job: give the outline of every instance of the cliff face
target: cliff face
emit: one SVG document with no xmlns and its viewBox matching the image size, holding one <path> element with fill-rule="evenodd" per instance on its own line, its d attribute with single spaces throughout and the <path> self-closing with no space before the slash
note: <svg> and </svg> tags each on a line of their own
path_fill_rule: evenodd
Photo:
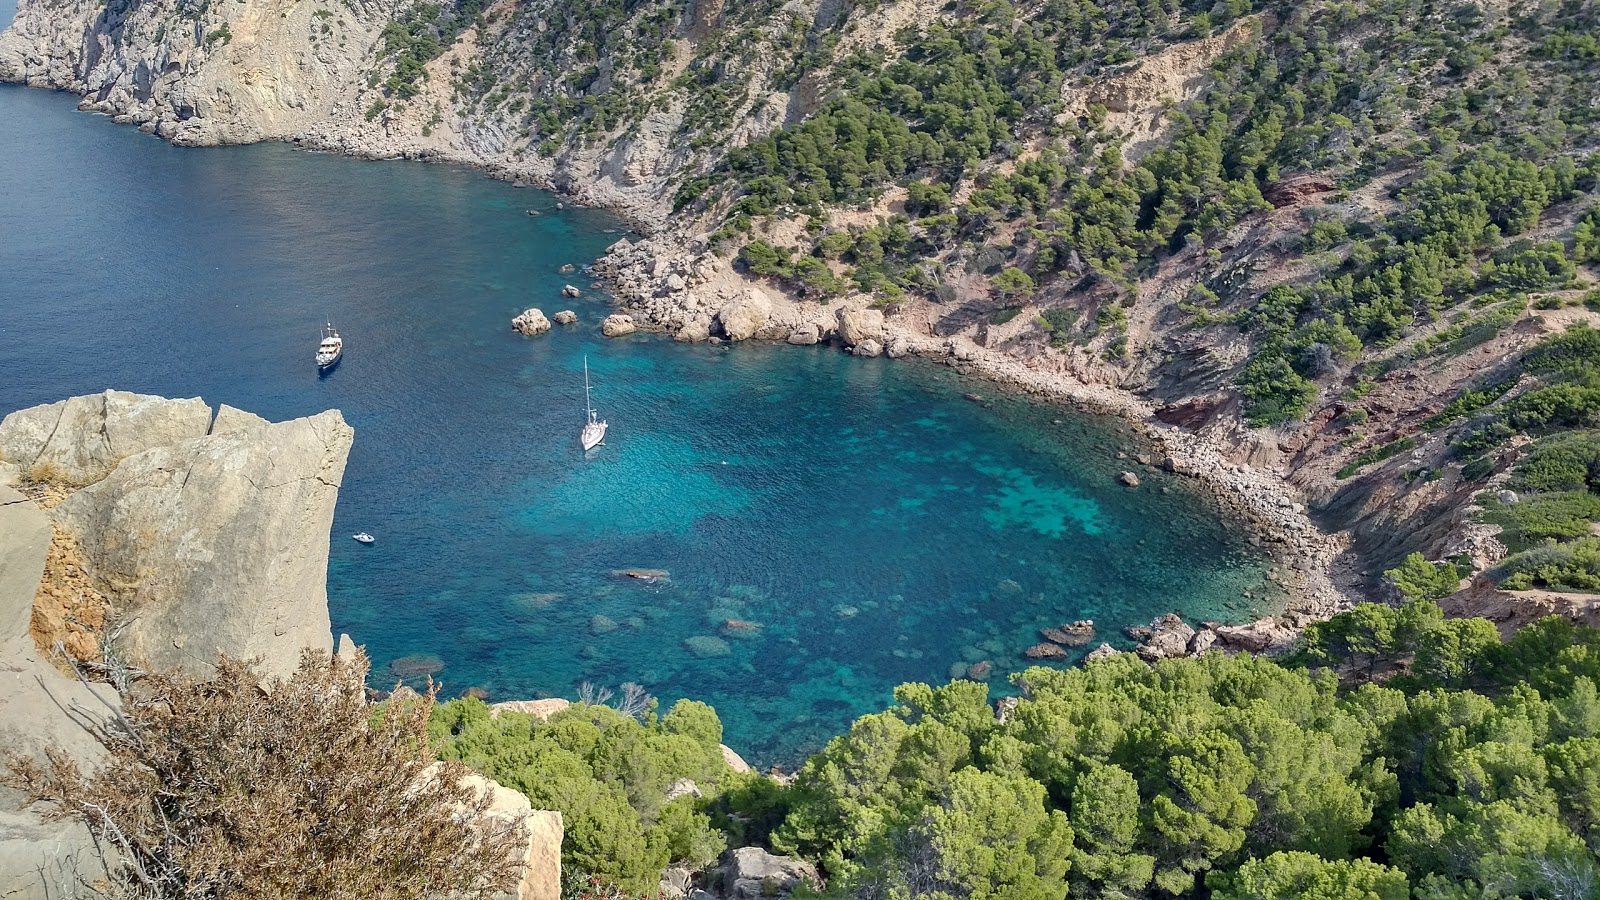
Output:
<svg viewBox="0 0 1600 900">
<path fill-rule="evenodd" d="M 107 602 L 101 636 L 117 634 L 117 654 L 145 668 L 205 670 L 219 652 L 242 658 L 262 657 L 264 673 L 280 677 L 293 671 L 302 647 L 333 650 L 326 598 L 326 570 L 333 509 L 353 433 L 336 410 L 276 425 L 224 406 L 213 424 L 211 410 L 198 399 L 175 400 L 110 391 L 13 413 L 0 422 L 0 454 L 16 477 L 50 505 L 53 527 L 70 536 L 93 590 Z"/>
</svg>

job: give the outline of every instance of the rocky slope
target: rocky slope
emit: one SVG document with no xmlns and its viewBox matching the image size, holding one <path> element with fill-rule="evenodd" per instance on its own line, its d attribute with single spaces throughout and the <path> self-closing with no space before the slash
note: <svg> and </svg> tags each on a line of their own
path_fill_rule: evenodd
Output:
<svg viewBox="0 0 1600 900">
<path fill-rule="evenodd" d="M 1480 571 L 1504 553 L 1472 506 L 1482 481 L 1463 477 L 1450 432 L 1437 432 L 1399 456 L 1388 451 L 1487 369 L 1514 367 L 1523 349 L 1594 311 L 1532 315 L 1529 306 L 1575 303 L 1595 277 L 1590 269 L 1508 290 L 1489 257 L 1514 233 L 1571 243 L 1594 188 L 1584 92 L 1590 57 L 1563 49 L 1589 12 L 1482 4 L 1449 18 L 1419 6 L 1260 3 L 1243 6 L 1098 4 L 1063 18 L 1063 5 L 889 2 L 611 0 L 447 3 L 130 0 L 107 7 L 25 1 L 0 43 L 0 78 L 81 93 L 90 107 L 187 145 L 274 139 L 372 157 L 407 156 L 461 161 L 625 212 L 646 234 L 620 243 L 595 266 L 626 310 L 604 333 L 656 330 L 686 341 L 753 339 L 836 343 L 860 355 L 929 357 L 1016 387 L 1135 418 L 1232 511 L 1242 511 L 1295 574 L 1303 611 L 1319 615 L 1381 585 L 1381 573 L 1409 552 L 1470 558 Z M 1476 128 L 1551 170 L 1533 222 L 1500 220 L 1448 267 L 1376 300 L 1410 263 L 1381 268 L 1417 216 L 1429 173 L 1464 170 L 1462 130 Z M 1266 334 L 1261 309 L 1280 287 L 1300 292 L 1289 335 Z M 1395 40 L 1374 46 L 1366 22 L 1381 20 Z"/>
<path fill-rule="evenodd" d="M 278 424 L 224 405 L 215 413 L 203 402 L 108 391 L 14 412 L 0 421 L 0 761 L 59 748 L 83 768 L 92 768 L 105 752 L 97 737 L 121 704 L 113 684 L 86 681 L 62 655 L 68 654 L 96 677 L 118 682 L 133 669 L 181 669 L 204 674 L 219 654 L 259 660 L 259 671 L 278 677 L 293 672 L 304 648 L 332 652 L 326 586 L 329 528 L 353 432 L 336 410 Z M 100 847 L 77 820 L 45 821 L 33 810 L 19 811 L 20 794 L 0 787 L 0 896 L 64 897 L 108 878 Z M 525 796 L 473 775 L 473 790 L 491 795 L 490 818 L 515 823 L 528 837 L 514 900 L 555 900 L 560 895 L 561 813 L 533 809 Z M 356 652 L 346 635 L 339 652 Z"/>
</svg>

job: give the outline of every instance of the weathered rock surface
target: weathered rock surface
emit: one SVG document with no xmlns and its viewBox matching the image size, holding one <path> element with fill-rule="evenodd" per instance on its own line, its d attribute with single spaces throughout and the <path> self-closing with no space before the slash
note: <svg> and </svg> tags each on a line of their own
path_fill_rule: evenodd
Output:
<svg viewBox="0 0 1600 900">
<path fill-rule="evenodd" d="M 855 356 L 862 357 L 876 357 L 882 355 L 883 348 L 879 341 L 869 338 L 862 341 L 854 346 L 852 352 Z"/>
<path fill-rule="evenodd" d="M 837 332 L 841 341 L 848 346 L 854 346 L 868 340 L 881 342 L 884 337 L 884 315 L 880 310 L 856 307 L 843 307 L 836 312 Z"/>
<path fill-rule="evenodd" d="M 528 336 L 534 336 L 548 332 L 551 328 L 551 324 L 542 311 L 536 308 L 529 308 L 512 319 L 512 328 L 519 333 Z"/>
<path fill-rule="evenodd" d="M 570 707 L 570 701 L 562 698 L 548 698 L 537 700 L 509 701 L 493 704 L 490 710 L 491 718 L 496 717 L 505 712 L 528 714 L 541 721 L 546 720 L 551 716 Z"/>
<path fill-rule="evenodd" d="M 792 345 L 807 346 L 819 343 L 821 336 L 819 327 L 814 323 L 804 323 L 794 329 L 786 339 L 787 343 Z"/>
<path fill-rule="evenodd" d="M 581 291 L 575 285 L 567 284 L 562 288 L 561 293 L 563 297 L 572 298 L 577 298 L 581 296 Z"/>
<path fill-rule="evenodd" d="M 626 314 L 619 313 L 607 316 L 603 321 L 601 326 L 602 334 L 607 337 L 618 337 L 630 334 L 637 330 L 632 317 Z"/>
<path fill-rule="evenodd" d="M 354 433 L 336 410 L 308 418 L 221 433 L 154 447 L 124 459 L 101 480 L 69 496 L 54 512 L 57 522 L 78 537 L 91 577 L 110 601 L 116 621 L 128 623 L 122 634 L 124 651 L 148 666 L 206 671 L 219 651 L 238 657 L 263 657 L 262 671 L 279 677 L 293 671 L 301 648 L 333 649 L 326 599 L 326 572 L 333 507 Z"/>
<path fill-rule="evenodd" d="M 91 689 L 66 676 L 40 657 L 28 632 L 34 600 L 53 536 L 49 515 L 12 488 L 0 484 L 0 765 L 16 756 L 40 756 L 47 746 L 60 747 L 83 768 L 94 768 L 104 751 L 89 729 L 100 727 L 117 700 L 110 688 Z M 0 787 L 0 897 L 45 897 L 60 884 L 106 877 L 90 832 L 77 822 L 46 822 L 34 811 L 20 809 L 23 798 L 16 790 Z"/>
<path fill-rule="evenodd" d="M 557 324 L 566 325 L 575 324 L 577 320 L 576 312 L 570 310 L 562 310 L 554 314 L 553 321 Z"/>
<path fill-rule="evenodd" d="M 745 774 L 751 771 L 751 767 L 744 761 L 740 755 L 725 745 L 719 745 L 724 760 L 734 772 L 741 774 Z"/>
<path fill-rule="evenodd" d="M 1135 651 L 1141 658 L 1151 661 L 1166 658 L 1183 656 L 1187 654 L 1190 640 L 1196 635 L 1194 629 L 1188 625 L 1175 613 L 1170 613 L 1152 621 L 1149 627 L 1150 635 Z"/>
<path fill-rule="evenodd" d="M 253 428 L 266 426 L 271 423 L 265 418 L 250 412 L 237 409 L 226 404 L 220 404 L 209 433 L 216 435 Z"/>
<path fill-rule="evenodd" d="M 104 477 L 120 460 L 146 450 L 204 436 L 211 427 L 211 409 L 199 398 L 177 400 L 110 390 L 13 412 L 0 421 L 0 458 L 17 465 L 27 479 L 58 480 L 71 485 L 87 484 Z"/>
<path fill-rule="evenodd" d="M 734 341 L 741 341 L 756 336 L 768 323 L 772 316 L 772 301 L 766 293 L 758 288 L 751 288 L 723 306 L 717 314 L 716 323 L 723 336 Z"/>
<path fill-rule="evenodd" d="M 560 811 L 535 810 L 526 796 L 487 777 L 468 772 L 459 783 L 471 790 L 474 796 L 481 798 L 488 794 L 489 805 L 482 816 L 488 825 L 497 826 L 511 825 L 520 829 L 527 841 L 518 858 L 519 875 L 516 886 L 512 891 L 498 895 L 505 900 L 561 900 L 561 870 L 560 851 L 564 833 L 563 815 Z M 424 777 L 436 778 L 442 765 L 437 763 L 425 770 Z"/>
<path fill-rule="evenodd" d="M 1298 631 L 1276 617 L 1268 617 L 1247 624 L 1234 626 L 1220 626 L 1215 629 L 1219 643 L 1227 649 L 1257 653 L 1270 653 L 1285 649 L 1295 642 Z"/>
<path fill-rule="evenodd" d="M 803 881 L 818 887 L 821 883 L 815 866 L 805 861 L 771 854 L 758 847 L 745 847 L 728 851 L 723 857 L 720 866 L 712 873 L 711 884 L 720 888 L 720 896 L 733 900 L 759 900 L 777 895 L 786 895 Z"/>
</svg>

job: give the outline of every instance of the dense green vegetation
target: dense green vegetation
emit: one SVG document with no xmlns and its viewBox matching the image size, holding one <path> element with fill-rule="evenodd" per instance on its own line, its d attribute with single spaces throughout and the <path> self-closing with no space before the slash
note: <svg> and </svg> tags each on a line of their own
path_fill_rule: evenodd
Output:
<svg viewBox="0 0 1600 900">
<path fill-rule="evenodd" d="M 1368 604 L 1308 628 L 1295 655 L 1277 661 L 1215 653 L 1148 664 L 1126 653 L 1066 670 L 1034 668 L 1017 677 L 1024 695 L 997 718 L 983 683 L 903 684 L 889 710 L 864 717 L 805 764 L 792 785 L 727 772 L 716 749 L 721 729 L 709 707 L 683 701 L 660 719 L 580 704 L 542 724 L 514 714 L 492 719 L 478 700 L 457 701 L 439 708 L 431 728 L 445 752 L 567 814 L 564 862 L 573 873 L 598 873 L 643 892 L 668 860 L 704 865 L 732 838 L 818 861 L 831 896 L 1062 900 L 1069 896 L 1280 898 L 1590 898 L 1600 878 L 1593 842 L 1600 839 L 1600 632 L 1550 617 L 1505 640 L 1485 619 L 1446 620 L 1435 603 L 1421 598 L 1397 608 Z M 1416 558 L 1391 575 L 1410 595 L 1439 597 L 1458 574 Z M 664 797 L 677 778 L 693 778 L 705 796 Z M 1575 472 L 1552 450 L 1540 472 Z"/>
<path fill-rule="evenodd" d="M 905 52 L 885 60 L 852 55 L 833 66 L 835 92 L 815 115 L 731 154 L 718 173 L 685 184 L 679 206 L 701 199 L 727 212 L 719 238 L 743 243 L 740 258 L 753 273 L 777 278 L 799 294 L 827 297 L 855 288 L 891 301 L 911 291 L 946 303 L 956 269 L 987 275 L 996 309 L 1023 299 L 1084 309 L 1071 325 L 1040 320 L 1052 343 L 1099 341 L 1114 356 L 1129 352 L 1116 321 L 1153 265 L 1190 246 L 1217 253 L 1185 308 L 1196 327 L 1227 323 L 1252 334 L 1256 351 L 1237 374 L 1250 423 L 1269 426 L 1299 419 L 1366 354 L 1378 352 L 1445 316 L 1451 323 L 1419 337 L 1411 355 L 1454 355 L 1492 338 L 1522 316 L 1528 293 L 1568 287 L 1578 264 L 1600 258 L 1600 214 L 1593 205 L 1556 239 L 1525 236 L 1596 191 L 1596 117 L 1589 90 L 1600 62 L 1587 48 L 1598 19 L 1592 5 L 1569 0 L 1516 9 L 1507 24 L 1470 2 L 1444 10 L 1420 0 L 1301 4 L 1084 2 L 958 4 L 954 21 L 901 35 Z M 1064 119 L 1061 85 L 1107 77 L 1122 60 L 1235 25 L 1255 31 L 1211 65 L 1212 87 L 1198 99 L 1167 112 L 1171 133 L 1130 166 L 1102 108 Z M 1236 286 L 1217 247 L 1231 227 L 1269 208 L 1264 195 L 1288 173 L 1323 172 L 1337 185 L 1334 202 L 1363 189 L 1390 209 L 1381 215 L 1330 205 L 1303 209 L 1304 236 L 1285 235 L 1265 248 L 1310 276 L 1256 292 Z M 739 237 L 765 219 L 811 216 L 807 240 L 795 248 Z M 828 225 L 831 209 L 867 206 L 889 191 L 902 192 L 904 211 L 846 227 Z"/>
<path fill-rule="evenodd" d="M 528 796 L 536 808 L 559 809 L 564 815 L 563 865 L 570 871 L 607 878 L 625 891 L 653 894 L 663 868 L 672 863 L 701 867 L 715 859 L 725 847 L 725 837 L 713 829 L 692 792 L 668 800 L 669 790 L 683 778 L 711 797 L 722 786 L 739 781 L 720 754 L 722 726 L 709 706 L 681 700 L 659 719 L 649 708 L 634 715 L 599 704 L 577 704 L 543 722 L 525 714 L 507 713 L 492 718 L 488 707 L 478 699 L 461 699 L 439 706 L 430 723 L 430 733 L 442 749 L 442 759 L 457 760 Z"/>
</svg>

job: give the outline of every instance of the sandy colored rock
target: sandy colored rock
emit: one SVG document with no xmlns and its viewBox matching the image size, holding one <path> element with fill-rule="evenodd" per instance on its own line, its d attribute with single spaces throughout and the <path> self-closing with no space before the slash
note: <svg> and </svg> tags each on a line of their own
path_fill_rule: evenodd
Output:
<svg viewBox="0 0 1600 900">
<path fill-rule="evenodd" d="M 106 599 L 95 587 L 85 567 L 82 551 L 73 535 L 57 526 L 53 528 L 53 535 L 42 578 L 35 595 L 29 630 L 36 647 L 44 658 L 51 658 L 58 643 L 63 645 L 69 656 L 80 661 L 98 661 L 100 657 L 100 640 L 106 621 Z M 64 662 L 56 662 L 58 668 L 67 669 Z"/>
<path fill-rule="evenodd" d="M 529 715 L 541 721 L 547 720 L 551 716 L 570 707 L 570 701 L 562 698 L 546 698 L 548 699 L 509 701 L 493 704 L 490 709 L 491 718 L 497 717 L 502 713 L 509 712 Z"/>
<path fill-rule="evenodd" d="M 772 301 L 766 293 L 758 288 L 750 288 L 723 306 L 717 314 L 716 323 L 723 336 L 730 340 L 741 341 L 753 337 L 767 325 L 772 315 Z"/>
<path fill-rule="evenodd" d="M 76 535 L 95 585 L 112 602 L 126 627 L 122 639 L 126 654 L 155 668 L 185 667 L 204 674 L 219 651 L 243 658 L 263 656 L 262 671 L 275 677 L 292 673 L 302 647 L 333 650 L 326 598 L 326 572 L 333 508 L 354 433 L 337 411 L 312 417 L 159 446 L 122 460 L 106 478 L 73 494 L 54 511 L 58 524 Z"/>
<path fill-rule="evenodd" d="M 204 436 L 211 429 L 211 409 L 199 398 L 172 400 L 155 396 L 110 390 L 13 412 L 0 421 L 0 457 L 17 465 L 29 480 L 60 481 L 74 486 L 87 484 L 104 477 L 120 460 L 146 450 Z"/>
<path fill-rule="evenodd" d="M 821 329 L 814 323 L 803 323 L 795 328 L 786 339 L 787 344 L 802 346 L 814 345 L 820 342 L 821 336 Z"/>
<path fill-rule="evenodd" d="M 562 310 L 554 314 L 553 320 L 556 324 L 569 325 L 576 323 L 577 319 L 576 313 L 571 310 Z"/>
<path fill-rule="evenodd" d="M 491 798 L 483 818 L 496 825 L 512 824 L 520 828 L 527 840 L 518 860 L 520 872 L 516 886 L 511 892 L 499 895 L 507 900 L 561 900 L 561 873 L 560 850 L 564 834 L 563 816 L 560 811 L 535 810 L 525 795 L 481 775 L 469 772 L 460 782 L 480 798 L 486 794 Z M 425 770 L 424 777 L 436 777 L 442 765 L 437 763 Z"/>
<path fill-rule="evenodd" d="M 269 421 L 263 417 L 225 404 L 220 404 L 210 430 L 212 435 L 221 434 L 269 425 Z"/>
<path fill-rule="evenodd" d="M 724 760 L 733 771 L 739 774 L 746 774 L 750 772 L 751 768 L 742 758 L 739 754 L 726 745 L 719 745 L 722 756 Z"/>
<path fill-rule="evenodd" d="M 548 332 L 551 328 L 551 324 L 542 311 L 536 308 L 528 308 L 512 319 L 511 324 L 513 329 L 519 333 L 528 336 L 535 336 Z"/>
<path fill-rule="evenodd" d="M 836 312 L 837 332 L 841 340 L 848 346 L 854 346 L 868 340 L 881 341 L 884 336 L 884 320 L 882 311 L 873 309 L 854 307 L 843 307 Z"/>
<path fill-rule="evenodd" d="M 631 334 L 637 329 L 632 318 L 628 314 L 617 313 L 608 316 L 603 320 L 601 328 L 602 334 L 607 337 L 618 337 Z"/>
<path fill-rule="evenodd" d="M 678 342 L 691 343 L 700 343 L 708 341 L 711 337 L 713 321 L 709 316 L 700 315 L 686 320 L 684 324 L 674 335 L 674 340 Z"/>
</svg>

